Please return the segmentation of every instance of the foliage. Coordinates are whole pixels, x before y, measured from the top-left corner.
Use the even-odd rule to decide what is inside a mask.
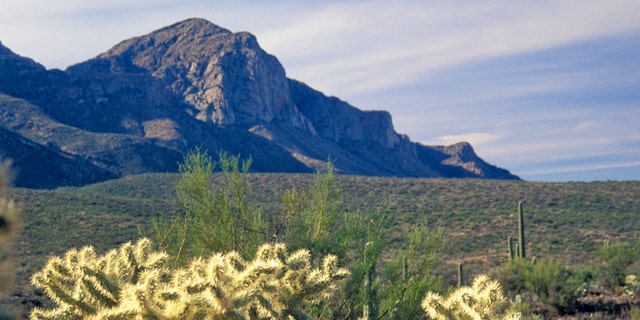
[[[346,214],[340,212],[341,198],[342,193],[339,186],[336,186],[332,163],[328,163],[325,173],[317,172],[312,183],[308,188],[292,188],[287,190],[282,197],[283,212],[279,226],[273,237],[277,239],[283,239],[290,247],[308,248],[316,254],[322,255],[331,253],[342,257],[350,246],[353,234],[345,234],[347,226],[345,224]]]
[[[400,248],[389,248],[391,239],[387,229],[393,216],[387,209],[370,209],[365,213],[346,211],[342,206],[343,190],[336,183],[332,167],[329,163],[326,172],[316,174],[312,183],[308,188],[296,188],[287,190],[283,196],[284,218],[282,238],[291,246],[307,246],[321,253],[331,253],[345,258],[352,267],[352,276],[343,288],[342,293],[330,311],[337,314],[361,314],[368,319],[414,319],[423,314],[419,306],[422,298],[427,291],[436,287],[438,283],[437,279],[432,273],[435,265],[440,261],[443,244],[443,231],[430,232],[426,225],[417,225],[412,231],[407,242]],[[385,252],[391,259],[381,257]],[[378,275],[379,267],[383,272]]]
[[[640,226],[640,196],[640,181],[626,181],[549,183],[514,181],[416,179],[346,176],[335,174],[334,183],[338,185],[340,206],[337,221],[331,231],[334,236],[369,229],[376,230],[377,221],[369,209],[383,198],[386,218],[380,227],[385,237],[377,264],[376,288],[384,288],[390,266],[402,278],[404,259],[399,252],[408,241],[411,229],[427,216],[430,227],[446,227],[447,245],[441,253],[444,266],[461,259],[484,262],[469,265],[469,270],[485,271],[503,260],[505,239],[511,233],[514,217],[513,199],[523,199],[527,204],[529,254],[534,253],[540,257],[555,257],[560,263],[570,259],[572,263],[587,264],[596,256],[604,234],[613,243],[622,240],[632,243],[638,240],[637,230]],[[21,208],[24,225],[14,242],[20,246],[16,256],[18,289],[25,299],[43,300],[29,289],[27,277],[42,268],[49,257],[63,253],[79,243],[92,243],[98,252],[102,252],[136,238],[139,230],[148,231],[153,217],[173,217],[185,211],[176,201],[176,185],[182,176],[174,174],[144,174],[83,187],[70,187],[51,190],[8,189],[8,195]],[[281,218],[275,215],[282,206],[281,195],[292,186],[302,189],[313,184],[318,175],[296,174],[259,174],[247,173],[251,185],[249,199],[270,215],[263,215],[264,220],[277,223]],[[353,274],[333,300],[342,299],[351,289],[357,294],[362,288],[362,281],[354,281],[367,239],[364,232],[351,239],[352,246],[339,261],[350,268]],[[360,313],[363,301],[359,298],[342,307],[342,315]],[[447,284],[454,284],[447,272],[453,273],[454,269],[442,267],[431,273],[432,280],[442,275]],[[226,178],[223,173],[214,172],[210,178],[214,190],[224,185]],[[387,290],[378,289],[378,299],[384,301]],[[343,220],[352,225],[341,232]],[[521,292],[528,290],[521,282]],[[174,219],[167,219],[169,228]],[[271,229],[266,235],[275,234]],[[167,249],[174,255],[178,252]],[[508,283],[501,282],[506,289]]]
[[[163,219],[156,220],[153,226],[155,237],[160,243],[161,248],[170,252],[182,263],[195,256],[200,256],[212,251],[238,251],[244,258],[254,253],[258,246],[266,240],[267,227],[258,208],[250,204],[248,198],[249,183],[246,177],[251,161],[244,162],[240,170],[239,156],[230,156],[225,153],[220,152],[218,162],[213,162],[207,152],[198,149],[188,154],[179,168],[181,175],[176,187],[179,200],[185,210],[184,214],[171,220]],[[223,170],[224,178],[216,188],[211,185],[211,177],[217,165]]]
[[[621,242],[611,243],[606,242],[599,250],[599,261],[598,270],[603,281],[612,288],[624,286],[628,268],[635,262],[638,261],[638,257],[640,256],[640,246],[637,244],[632,245]]]
[[[432,318],[438,320],[491,320],[498,319],[511,320],[521,319],[521,314],[506,310],[506,299],[502,293],[502,289],[500,285],[497,281],[490,280],[486,275],[479,275],[474,280],[472,286],[464,286],[459,288],[453,292],[446,298],[434,292],[428,292],[422,302],[422,306],[428,315]]]
[[[293,249],[307,248],[312,252],[311,261],[328,254],[336,255],[354,268],[353,277],[341,289],[343,294],[332,297],[325,308],[311,311],[316,318],[333,314],[358,314],[362,312],[376,318],[379,310],[381,317],[412,318],[421,314],[419,302],[426,291],[435,287],[436,278],[430,275],[439,254],[442,242],[442,232],[428,233],[426,227],[416,227],[406,247],[392,254],[395,261],[387,264],[388,268],[380,279],[374,270],[390,240],[386,230],[392,216],[384,210],[371,209],[366,213],[345,210],[342,206],[342,190],[335,180],[333,166],[329,163],[325,172],[316,174],[308,186],[290,188],[283,193],[281,214],[273,216],[269,221],[260,221],[252,226],[251,216],[259,217],[259,210],[248,203],[249,184],[247,178],[248,164],[239,171],[238,158],[220,154],[220,165],[225,175],[224,195],[210,188],[210,181],[215,165],[203,151],[196,150],[185,158],[185,163],[180,166],[182,174],[177,186],[178,196],[187,211],[182,226],[174,222],[170,232],[155,232],[160,236],[173,233],[173,238],[162,238],[162,243],[179,243],[178,253],[187,251],[191,257],[195,243],[199,249],[224,247],[226,242],[233,242],[236,230],[270,230],[269,241],[273,243],[283,242]],[[403,265],[397,269],[400,260]]]
[[[530,263],[525,274],[525,287],[530,291],[536,294],[540,299],[544,303],[563,310],[570,308],[578,297],[578,289],[587,279],[581,279],[581,274],[558,262],[550,259],[544,259],[536,263]]]
[[[379,301],[377,297],[378,288],[377,267],[378,261],[387,244],[385,226],[390,218],[389,213],[382,211],[376,211],[363,214],[352,212],[344,215],[345,230],[342,234],[345,238],[350,237],[351,245],[354,250],[350,251],[348,261],[352,274],[341,289],[341,296],[336,299],[333,313],[344,314],[369,313],[371,318],[377,314]]]
[[[492,278],[496,279],[504,289],[508,296],[512,297],[521,293],[525,290],[526,276],[532,267],[532,263],[528,260],[519,258],[510,259],[505,263],[497,267],[495,271],[491,273]]]
[[[494,274],[496,279],[501,283],[509,297],[520,297],[527,296],[527,293],[534,294],[540,302],[551,307],[557,312],[566,312],[571,311],[575,304],[581,293],[579,288],[583,287],[592,279],[593,275],[587,271],[581,271],[574,267],[573,268],[551,259],[540,259],[535,262],[520,258],[514,258],[500,266]]]
[[[559,183],[456,179],[420,179],[347,176],[335,174],[335,182],[340,185],[342,206],[354,211],[367,211],[372,203],[385,199],[385,210],[394,213],[386,226],[401,230],[419,223],[422,218],[428,216],[429,226],[446,228],[449,241],[446,249],[447,259],[453,261],[465,258],[505,253],[504,240],[512,234],[514,218],[513,199],[521,199],[527,203],[529,252],[541,257],[571,258],[573,263],[587,263],[595,257],[605,235],[612,243],[623,240],[630,243],[640,241],[637,231],[640,227],[640,181],[575,182]],[[28,284],[26,277],[42,267],[50,255],[60,254],[78,244],[91,243],[99,250],[107,250],[124,242],[134,240],[140,235],[137,229],[144,230],[144,236],[160,240],[155,235],[148,232],[154,217],[172,217],[185,212],[176,202],[176,185],[180,178],[178,174],[143,174],[82,187],[70,187],[51,190],[9,189],[9,195],[21,209],[23,227],[15,240],[22,248],[17,254],[18,284]],[[279,211],[282,201],[279,196],[292,186],[305,186],[313,184],[314,174],[267,174],[248,173],[252,201],[264,211],[272,214]],[[404,231],[390,235],[392,243],[405,241],[409,233]],[[224,174],[215,172],[211,180],[214,185],[222,185],[225,179]]]
[[[92,247],[68,251],[63,258],[55,257],[50,260],[45,268],[33,276],[33,284],[43,289],[57,303],[57,308],[50,310],[35,309],[31,314],[32,319],[209,319],[217,318],[240,319],[307,319],[305,312],[306,305],[321,304],[337,289],[338,282],[348,276],[348,271],[338,267],[336,257],[329,255],[323,258],[321,265],[316,268],[312,267],[309,250],[300,250],[288,255],[284,244],[266,244],[260,247],[252,261],[245,261],[238,252],[212,254],[208,259],[200,258],[192,261],[187,267],[172,270],[167,267],[168,254],[152,251],[150,239],[143,239],[134,244],[129,243],[98,257]]]
[[[424,313],[420,306],[422,300],[427,292],[437,290],[440,286],[439,279],[434,273],[434,269],[442,260],[442,252],[446,245],[444,230],[430,231],[427,225],[418,225],[409,233],[407,245],[403,248],[392,253],[392,258],[386,265],[380,289],[380,302],[381,316],[386,316],[392,319],[417,319]]]

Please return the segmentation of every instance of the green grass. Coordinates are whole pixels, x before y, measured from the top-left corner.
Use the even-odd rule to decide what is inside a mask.
[[[588,262],[594,256],[604,239],[634,243],[640,241],[640,181],[618,182],[590,182],[547,183],[512,181],[388,178],[351,176],[336,176],[344,194],[343,207],[349,210],[363,210],[386,208],[393,213],[393,221],[389,226],[395,244],[401,243],[409,228],[425,221],[433,229],[444,228],[447,238],[446,263],[441,269],[446,278],[455,271],[454,263],[464,261],[471,273],[506,260],[506,240],[508,236],[517,237],[516,213],[518,200],[524,202],[528,257],[553,257],[559,260],[574,263]],[[27,295],[33,290],[28,284],[30,275],[42,268],[49,257],[61,254],[73,247],[92,245],[100,252],[138,238],[149,228],[151,217],[177,214],[181,210],[176,203],[175,185],[179,176],[170,174],[145,174],[78,188],[62,188],[55,190],[12,189],[11,196],[22,208],[22,229],[15,242],[19,290]],[[278,212],[281,196],[287,188],[311,184],[314,175],[296,174],[250,174],[253,200],[267,213]]]

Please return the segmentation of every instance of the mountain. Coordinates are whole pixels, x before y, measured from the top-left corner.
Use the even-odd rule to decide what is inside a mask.
[[[80,185],[143,172],[176,172],[178,163],[188,151],[201,147],[213,153],[223,151],[252,159],[252,170],[258,172],[313,172],[325,166],[330,158],[337,173],[382,176],[511,179],[519,179],[506,170],[490,165],[477,156],[470,145],[464,142],[449,146],[427,146],[414,142],[394,130],[390,114],[385,111],[362,111],[335,97],[329,97],[299,81],[287,78],[284,69],[277,59],[260,48],[257,39],[247,32],[234,33],[203,19],[189,19],[145,35],[126,40],[94,58],[71,66],[64,70],[49,70],[31,59],[20,56],[0,44],[0,156],[12,158],[17,171],[16,185],[34,188],[50,188],[66,185]]]

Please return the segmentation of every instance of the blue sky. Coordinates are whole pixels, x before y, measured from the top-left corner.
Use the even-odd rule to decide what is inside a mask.
[[[280,60],[290,77],[304,82],[328,95],[336,96],[361,109],[390,111],[396,131],[424,144],[448,144],[460,141],[469,141],[482,158],[528,180],[549,181],[640,180],[640,18],[640,0],[523,1],[230,1],[190,0],[176,1],[154,0],[3,0],[0,4],[0,41],[17,53],[34,59],[49,68],[60,68],[89,59],[127,38],[143,34],[190,17],[202,17],[232,31],[248,31],[256,35],[261,46]]]

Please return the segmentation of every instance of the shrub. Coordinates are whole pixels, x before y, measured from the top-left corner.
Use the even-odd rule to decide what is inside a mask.
[[[197,149],[189,154],[180,168],[181,178],[176,187],[180,201],[185,209],[185,215],[174,220],[156,221],[154,233],[159,242],[173,254],[180,257],[180,264],[184,264],[187,258],[218,250],[234,250],[239,252],[243,258],[248,258],[249,249],[258,241],[274,243],[282,242],[292,249],[308,249],[312,254],[310,261],[319,261],[327,254],[335,255],[353,269],[352,277],[341,286],[339,294],[327,299],[324,309],[314,308],[308,310],[315,318],[340,317],[354,318],[361,314],[368,314],[370,318],[384,317],[413,319],[424,314],[420,307],[420,302],[427,290],[434,290],[438,283],[437,279],[430,274],[440,257],[440,252],[443,246],[443,231],[429,233],[425,227],[415,228],[405,248],[386,253],[390,239],[386,226],[391,222],[392,214],[383,209],[371,207],[369,213],[346,211],[342,206],[342,189],[335,181],[333,166],[329,163],[324,173],[317,173],[309,186],[288,189],[282,196],[282,211],[263,220],[260,209],[249,204],[248,161],[240,168],[238,157],[231,157],[221,152],[218,163],[213,162],[206,152]],[[218,164],[221,168],[225,177],[219,185],[214,188],[211,184],[211,175]],[[380,278],[376,272],[376,265],[385,252],[386,261]]]
[[[342,192],[335,182],[332,165],[330,162],[326,169],[326,173],[316,173],[312,185],[306,188],[293,188],[286,191],[282,198],[284,211],[281,222],[280,233],[274,235],[284,241],[291,247],[308,248],[315,254],[326,254],[330,253],[344,256],[345,252],[354,244],[351,239],[358,236],[352,233],[347,234],[345,228],[345,220],[348,216],[340,210]]]
[[[348,275],[348,271],[337,266],[336,256],[326,256],[319,267],[312,267],[308,250],[300,250],[288,255],[284,244],[264,245],[259,248],[252,261],[246,261],[236,252],[214,254],[207,259],[201,258],[192,261],[187,267],[172,270],[167,267],[168,254],[151,250],[151,241],[143,239],[134,244],[128,243],[102,256],[97,256],[91,247],[68,251],[63,258],[55,257],[50,260],[44,269],[33,276],[32,283],[43,290],[57,304],[57,308],[51,310],[33,309],[31,319],[212,319],[216,318],[237,319],[306,319],[305,309],[308,305],[321,304],[337,290],[337,283]]]
[[[616,243],[610,243],[606,242],[599,250],[600,256],[598,268],[599,274],[604,283],[612,288],[624,286],[628,268],[635,262],[637,261],[640,254],[640,247],[637,245],[631,245],[620,242]]]
[[[442,259],[442,251],[445,246],[444,230],[440,229],[435,232],[428,230],[427,225],[419,225],[408,236],[408,240],[405,248],[393,252],[392,260],[388,261],[382,277],[384,281],[380,284],[381,290],[380,299],[381,315],[390,315],[392,319],[416,319],[425,313],[421,308],[421,302],[427,292],[436,290],[441,286],[440,279],[433,274],[433,270]]]
[[[575,273],[573,270],[562,264],[553,260],[545,259],[532,265],[525,274],[525,285],[528,290],[535,293],[543,303],[550,305],[562,311],[571,308],[577,298],[578,288],[583,283],[583,279],[580,279],[580,274]]]
[[[517,296],[521,298],[526,297],[528,292],[537,296],[535,303],[543,303],[553,313],[570,311],[574,306],[577,299],[581,295],[579,288],[583,286],[592,279],[593,275],[588,270],[580,271],[562,264],[556,261],[547,259],[540,259],[535,263],[525,259],[517,258],[511,260],[499,267],[495,274],[496,279],[502,284],[506,291],[507,295],[513,298]],[[527,302],[534,303],[530,298]]]
[[[239,156],[230,156],[225,153],[220,153],[218,162],[214,162],[206,151],[196,150],[188,154],[178,168],[181,174],[176,189],[179,200],[185,210],[184,215],[168,220],[159,219],[153,222],[153,235],[162,249],[172,254],[179,263],[183,264],[191,258],[215,251],[236,251],[246,258],[253,254],[260,244],[266,242],[267,224],[262,218],[260,209],[251,205],[248,199],[249,184],[247,174],[251,161],[245,161],[240,168]],[[224,178],[219,186],[211,185],[212,174],[217,166],[221,168]]]

